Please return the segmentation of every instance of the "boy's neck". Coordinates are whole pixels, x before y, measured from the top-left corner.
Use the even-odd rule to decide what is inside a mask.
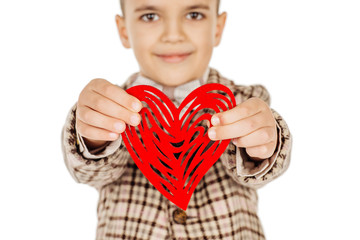
[[[177,85],[169,85],[159,82],[144,75],[140,72],[139,73],[140,76],[147,79],[152,81],[162,86],[167,89],[175,88],[181,85],[188,83],[192,81],[199,80],[201,85],[205,84],[207,81],[210,69],[210,67],[207,67],[202,77],[196,79],[192,79]]]

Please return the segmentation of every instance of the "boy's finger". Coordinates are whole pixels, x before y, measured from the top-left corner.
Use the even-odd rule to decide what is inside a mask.
[[[111,117],[125,121],[128,125],[136,126],[140,123],[141,119],[140,114],[135,112],[133,112],[105,97],[95,92],[89,95],[94,95],[89,97],[88,98],[88,102],[86,106],[98,112]]]
[[[245,136],[237,138],[233,141],[236,146],[239,147],[247,148],[249,147],[253,147],[266,144],[276,140],[276,130],[272,127],[266,127],[259,129]]]
[[[247,154],[251,157],[256,160],[266,159],[271,157],[273,154],[276,146],[276,142],[275,141],[263,145],[247,148],[246,149]]]
[[[211,121],[214,126],[231,124],[242,119],[244,119],[254,115],[262,111],[261,105],[262,107],[261,99],[257,98],[251,98],[246,101],[237,105],[237,106],[232,109],[229,110],[221,113],[217,113],[212,116]]]
[[[107,116],[93,110],[85,106],[79,106],[76,111],[77,115],[77,119],[78,119],[85,123],[94,127],[100,128],[113,132],[117,133],[121,133],[126,130],[125,129],[125,125],[124,121]]]
[[[261,112],[256,114],[255,115],[227,125],[215,126],[212,127],[208,130],[209,138],[213,140],[229,139],[246,136],[247,135],[257,130],[258,129],[269,126],[265,121],[267,120],[264,118],[262,113]]]
[[[129,94],[124,90],[118,86],[115,85],[103,79],[101,79],[97,81],[95,79],[92,90],[99,94],[113,101],[134,112],[139,112],[142,108],[143,107],[141,101],[140,101],[135,97]]]
[[[77,123],[76,128],[80,135],[86,138],[95,140],[108,141],[113,141],[117,139],[121,135],[104,129],[94,127],[85,123],[78,119],[76,125]]]

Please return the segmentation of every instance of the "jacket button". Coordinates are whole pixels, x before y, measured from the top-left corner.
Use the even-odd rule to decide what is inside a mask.
[[[186,212],[179,208],[177,208],[173,213],[173,218],[176,223],[181,224],[185,224],[186,222],[187,217]]]

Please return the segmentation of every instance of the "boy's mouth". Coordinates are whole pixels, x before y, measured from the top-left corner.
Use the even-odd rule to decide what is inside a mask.
[[[187,53],[182,53],[164,54],[156,54],[156,56],[160,58],[164,61],[168,63],[178,63],[184,61],[190,54],[191,56],[191,52]]]

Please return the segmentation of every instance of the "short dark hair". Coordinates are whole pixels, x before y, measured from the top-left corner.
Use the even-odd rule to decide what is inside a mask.
[[[125,15],[124,8],[125,10],[124,4],[124,0],[120,0],[120,5],[123,16],[125,16]],[[220,0],[217,0],[217,9],[216,10],[218,16],[219,14],[219,12]]]

